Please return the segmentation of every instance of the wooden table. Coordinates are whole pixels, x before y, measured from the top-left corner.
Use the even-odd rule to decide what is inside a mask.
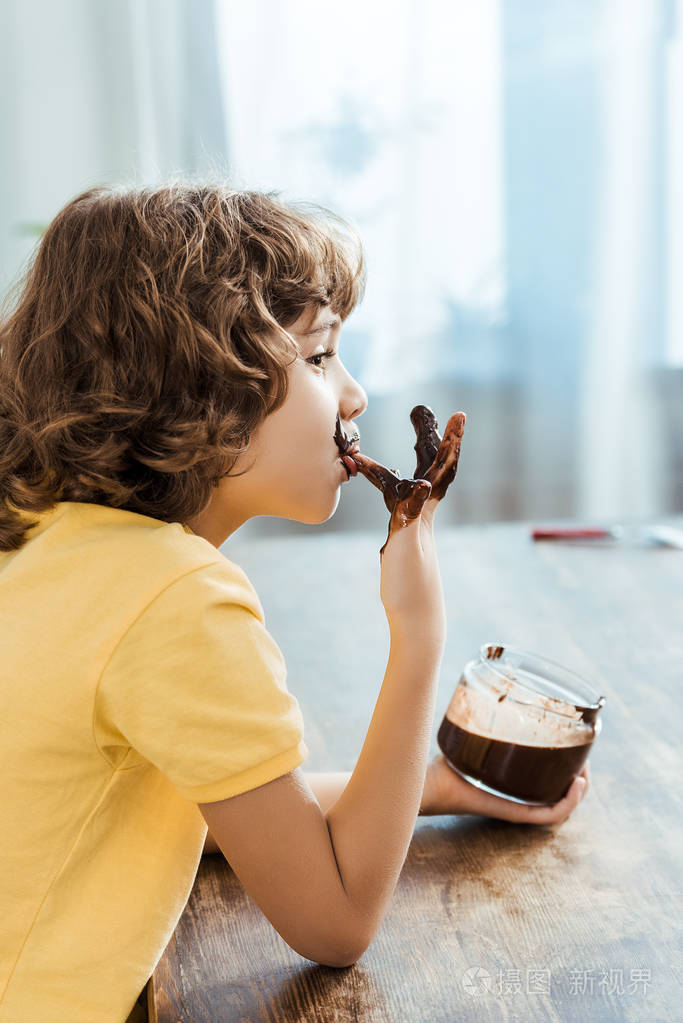
[[[557,829],[515,825],[473,816],[420,818],[389,913],[368,952],[350,969],[336,970],[311,964],[291,951],[255,906],[221,856],[204,858],[188,906],[149,985],[151,1019],[164,1023],[226,1023],[234,1021],[449,1023],[456,1021],[632,1021],[680,1019],[683,982],[681,877],[683,873],[682,715],[683,687],[683,551],[533,544],[524,523],[441,531],[439,545],[449,617],[448,641],[441,676],[434,736],[463,664],[487,641],[512,643],[558,660],[593,681],[606,697],[602,732],[591,756],[593,787],[573,817]],[[378,593],[378,535],[328,533],[226,544],[223,552],[244,567],[262,597],[268,626],[287,657],[290,687],[302,705],[310,754],[305,770],[351,770],[359,754],[384,670],[389,638]],[[349,631],[338,630],[338,614]]]

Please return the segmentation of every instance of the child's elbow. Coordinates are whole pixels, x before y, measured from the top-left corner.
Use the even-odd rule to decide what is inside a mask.
[[[353,966],[365,953],[371,941],[358,940],[355,944],[342,946],[335,949],[331,955],[323,957],[325,961],[319,960],[320,964],[339,969],[347,968]]]
[[[362,956],[366,950],[367,946],[359,947],[355,949],[342,948],[311,957],[306,956],[319,965],[339,969],[347,968],[354,965]]]
[[[319,965],[340,969],[352,966],[362,957],[372,941],[372,935],[368,937],[366,933],[342,935],[338,933],[320,942],[316,942],[316,947],[305,947],[293,948],[302,956]]]

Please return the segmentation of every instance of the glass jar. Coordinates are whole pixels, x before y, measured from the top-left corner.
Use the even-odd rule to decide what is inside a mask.
[[[438,732],[438,744],[451,767],[472,784],[497,795],[531,805],[553,804],[564,796],[574,777],[580,773],[601,727],[598,715],[605,701],[584,679],[547,658],[510,646],[486,644],[481,647],[479,658],[466,664]]]

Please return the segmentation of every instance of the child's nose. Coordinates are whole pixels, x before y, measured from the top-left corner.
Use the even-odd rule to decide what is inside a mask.
[[[341,399],[340,404],[340,414],[342,419],[351,420],[359,416],[366,410],[368,403],[367,394],[360,384],[352,377],[348,374],[348,382]]]

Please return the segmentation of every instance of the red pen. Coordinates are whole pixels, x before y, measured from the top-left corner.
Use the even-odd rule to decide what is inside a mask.
[[[637,524],[617,525],[605,527],[568,526],[564,527],[532,527],[531,536],[532,541],[551,541],[585,543],[600,546],[606,542],[610,545],[612,541],[632,546],[659,547],[683,550],[683,530],[664,524],[655,524],[645,525]]]
[[[533,541],[558,540],[587,539],[613,539],[618,538],[620,534],[614,529],[595,527],[596,528],[578,527],[562,527],[558,528],[533,528],[531,534]]]

